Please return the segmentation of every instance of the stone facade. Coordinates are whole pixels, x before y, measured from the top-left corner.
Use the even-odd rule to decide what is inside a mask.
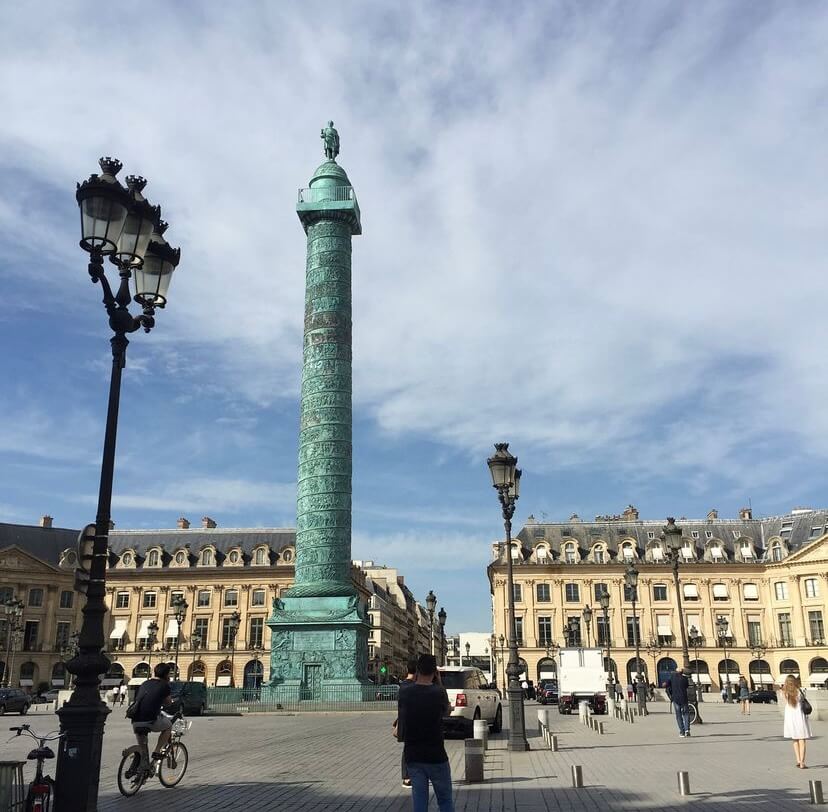
[[[800,510],[778,517],[755,520],[747,509],[735,520],[720,519],[714,510],[703,520],[678,519],[676,523],[682,530],[682,549],[679,573],[685,627],[697,629],[698,646],[690,645],[691,667],[707,691],[718,690],[721,683],[745,674],[753,686],[776,683],[788,673],[798,673],[804,685],[821,685],[828,677],[828,646],[824,626],[828,617],[828,511]],[[672,573],[661,538],[664,521],[641,520],[633,507],[622,515],[598,517],[591,523],[574,516],[564,523],[540,523],[531,517],[513,540],[513,559],[520,652],[528,679],[536,680],[554,670],[554,648],[565,644],[564,627],[570,618],[579,619],[581,644],[609,643],[615,672],[623,683],[635,669],[633,605],[623,583],[626,562],[633,559],[640,574],[636,610],[642,669],[653,683],[682,661],[681,635]],[[504,684],[504,663],[509,653],[501,648],[500,637],[507,637],[505,544],[495,543],[488,571],[492,595],[498,683]],[[605,631],[597,596],[605,588],[610,594],[609,629]],[[726,617],[730,634],[726,651],[716,633],[716,619]],[[581,615],[586,604],[594,610],[589,628]]]

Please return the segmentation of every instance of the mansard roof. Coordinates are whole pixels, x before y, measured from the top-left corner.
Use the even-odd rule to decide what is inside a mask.
[[[225,554],[232,549],[241,549],[245,555],[250,555],[258,546],[265,545],[275,552],[295,545],[296,530],[289,528],[197,528],[191,529],[135,530],[112,530],[109,537],[110,551],[118,556],[129,548],[142,557],[151,548],[158,547],[170,554],[187,544],[191,552],[196,553],[205,548],[211,547],[221,554]]]
[[[0,523],[0,549],[10,546],[15,545],[35,557],[55,566],[59,564],[62,552],[67,549],[76,547],[79,531],[71,529]]]

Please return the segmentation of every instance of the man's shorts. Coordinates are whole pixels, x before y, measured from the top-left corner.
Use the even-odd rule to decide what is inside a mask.
[[[158,717],[152,722],[143,722],[133,723],[133,730],[135,734],[150,732],[162,732],[171,729],[172,725],[172,719],[170,716],[160,713]]]

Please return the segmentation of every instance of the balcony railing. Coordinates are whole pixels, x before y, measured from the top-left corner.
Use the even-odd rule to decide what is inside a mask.
[[[335,187],[312,187],[300,188],[298,192],[298,202],[303,203],[312,204],[326,202],[338,202],[356,200],[353,187],[349,186],[337,186]]]

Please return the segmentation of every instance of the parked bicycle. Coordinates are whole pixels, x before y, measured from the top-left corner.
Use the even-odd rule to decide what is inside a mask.
[[[117,774],[117,781],[120,793],[127,797],[135,795],[146,782],[157,775],[161,784],[169,789],[175,786],[183,779],[188,765],[188,751],[181,739],[192,726],[192,722],[184,719],[180,711],[173,715],[171,739],[160,752],[150,757],[148,745],[149,732],[137,733],[138,743],[124,750]]]
[[[56,758],[53,750],[48,746],[47,742],[60,740],[64,734],[54,731],[44,736],[39,735],[30,729],[30,725],[26,724],[8,729],[16,734],[8,740],[18,737],[24,733],[36,741],[38,746],[28,753],[27,759],[37,761],[34,780],[29,784],[26,795],[24,808],[25,812],[49,812],[54,791],[54,780],[43,772],[44,761]]]

